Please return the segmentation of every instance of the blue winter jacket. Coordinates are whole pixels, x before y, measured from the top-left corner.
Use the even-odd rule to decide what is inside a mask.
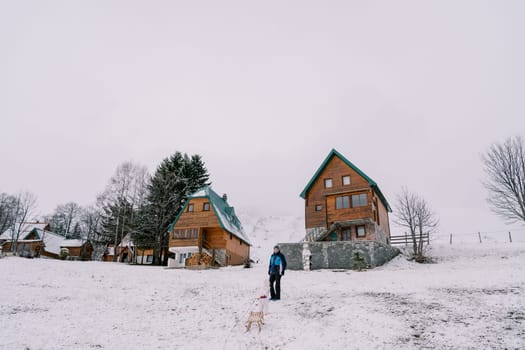
[[[271,275],[279,275],[279,272],[282,276],[283,275],[287,265],[286,260],[284,256],[280,251],[279,253],[275,253],[270,257],[269,268],[268,273]]]

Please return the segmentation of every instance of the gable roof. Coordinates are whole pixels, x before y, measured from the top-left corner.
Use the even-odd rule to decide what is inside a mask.
[[[45,245],[44,250],[50,253],[56,254],[56,255],[60,254],[60,251],[62,243],[65,239],[65,237],[51,231],[46,231],[38,229],[36,230],[43,241]]]
[[[316,181],[321,174],[325,169],[332,159],[333,157],[337,157],[342,160],[345,164],[351,168],[362,177],[367,181],[377,194],[388,212],[392,212],[392,210],[386,199],[382,193],[376,182],[373,180],[335,149],[332,149],[321,165],[317,170],[300,195],[304,200],[307,194],[311,187]]]
[[[34,229],[43,230],[49,225],[48,223],[28,222],[21,223],[15,223],[15,233],[13,233],[13,229],[12,227],[3,232],[0,236],[0,240],[12,240],[14,235],[20,230],[20,233],[18,239],[21,240],[25,239],[32,233]]]
[[[251,245],[250,240],[244,231],[240,221],[236,215],[233,207],[229,206],[226,200],[217,194],[210,186],[207,186],[189,196],[184,206],[174,221],[170,226],[168,230],[171,232],[181,216],[185,211],[191,199],[198,198],[207,198],[218,220],[221,227],[222,228],[235,236],[249,245]]]
[[[75,248],[82,247],[83,244],[88,241],[83,241],[79,239],[64,239],[60,245],[60,247],[64,247]]]

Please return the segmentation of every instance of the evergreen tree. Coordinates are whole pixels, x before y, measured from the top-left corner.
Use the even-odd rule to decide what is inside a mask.
[[[164,159],[158,167],[149,184],[148,189],[147,204],[138,212],[138,221],[140,221],[140,230],[132,232],[132,238],[137,246],[154,247],[154,264],[167,264],[167,253],[169,237],[168,232],[169,227],[179,213],[190,194],[209,184],[209,175],[200,155],[189,156],[176,151],[175,153]],[[160,262],[163,255],[164,260]]]

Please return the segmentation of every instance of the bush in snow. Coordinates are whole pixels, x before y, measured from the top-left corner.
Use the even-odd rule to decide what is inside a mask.
[[[365,269],[369,268],[369,267],[366,261],[361,255],[358,251],[357,251],[353,253],[352,258],[352,264],[353,268],[358,270],[361,271]]]
[[[69,252],[67,248],[62,248],[60,252],[59,257],[62,260],[66,260],[69,255]]]

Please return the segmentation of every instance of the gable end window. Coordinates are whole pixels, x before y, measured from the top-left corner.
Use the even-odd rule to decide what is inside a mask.
[[[322,211],[322,205],[319,204],[315,206],[315,211]]]
[[[351,184],[350,176],[348,175],[342,177],[342,183],[345,187],[346,186]]]
[[[331,188],[333,187],[333,183],[331,178],[326,178],[328,179],[324,179],[324,184],[325,188]]]
[[[203,211],[209,211],[210,209],[210,204],[207,202],[203,204]]]
[[[193,204],[189,204],[188,207],[188,212],[193,212],[194,210],[194,205]]]

